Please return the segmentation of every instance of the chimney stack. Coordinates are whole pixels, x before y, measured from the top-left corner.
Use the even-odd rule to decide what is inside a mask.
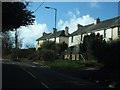
[[[43,36],[47,35],[45,34],[47,33],[43,32]]]
[[[100,24],[100,19],[98,18],[94,20],[94,25],[98,24],[99,22]]]
[[[53,28],[53,32],[52,32],[54,35],[57,31],[57,29],[55,28]]]
[[[70,28],[66,26],[65,29],[65,35],[68,35],[69,29]]]
[[[76,26],[78,26],[78,30],[82,28],[83,26],[79,24]]]

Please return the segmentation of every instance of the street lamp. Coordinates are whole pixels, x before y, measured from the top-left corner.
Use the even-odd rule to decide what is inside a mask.
[[[56,23],[57,13],[57,9],[56,8],[48,7],[44,7],[47,9],[51,9],[55,10],[55,30],[56,28]],[[55,44],[56,42],[56,31],[55,33]],[[56,51],[56,44],[55,46],[55,53]]]
[[[56,30],[56,25],[57,13],[57,9],[56,8],[48,7],[44,7],[47,9],[51,9],[55,10],[55,28]]]

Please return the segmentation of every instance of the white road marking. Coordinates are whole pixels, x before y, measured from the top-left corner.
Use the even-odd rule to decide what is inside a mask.
[[[24,70],[26,69],[21,67],[21,69],[22,69],[32,76],[34,78],[35,78],[37,77],[30,72],[26,70]],[[40,81],[42,85],[46,88],[50,89],[47,85]]]
[[[47,85],[42,82],[41,83],[42,85],[47,88],[50,89]]]
[[[38,67],[36,66],[30,66],[33,67]]]
[[[20,68],[23,69],[25,72],[26,70],[26,69],[22,67]]]
[[[35,78],[37,77],[30,72],[28,71],[26,72],[29,74],[34,78]]]
[[[28,75],[29,74],[34,78],[36,78],[36,76],[34,76],[31,72],[27,71]],[[50,89],[47,85],[42,82],[40,83],[46,88]]]
[[[34,78],[35,78],[37,77],[30,72],[25,69],[26,68],[21,67],[21,69],[22,69],[32,76]]]

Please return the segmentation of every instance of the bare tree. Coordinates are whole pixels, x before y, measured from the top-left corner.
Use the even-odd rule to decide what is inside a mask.
[[[13,47],[14,49],[14,43],[15,39],[14,41],[15,38],[9,33],[11,32],[4,32],[6,33],[2,33],[2,54],[5,55],[10,54],[12,49]]]
[[[34,48],[34,46],[32,44],[28,43],[27,44],[26,42],[25,47],[29,49],[30,48]]]

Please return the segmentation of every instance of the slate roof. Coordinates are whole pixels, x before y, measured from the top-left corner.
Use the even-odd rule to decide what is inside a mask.
[[[66,35],[64,30],[60,30],[62,31],[57,31],[57,32],[53,34],[54,33],[47,33],[43,36],[37,39],[36,41],[48,39],[58,37],[62,36],[66,37],[70,36],[68,35],[70,34]]]
[[[111,28],[116,26],[120,26],[120,16],[117,17],[103,21],[101,21],[97,24],[96,25],[92,24],[87,25],[82,27],[81,29],[77,30],[71,34],[71,36],[80,35],[78,34],[86,33],[94,31],[97,31],[110,28],[111,26]]]

